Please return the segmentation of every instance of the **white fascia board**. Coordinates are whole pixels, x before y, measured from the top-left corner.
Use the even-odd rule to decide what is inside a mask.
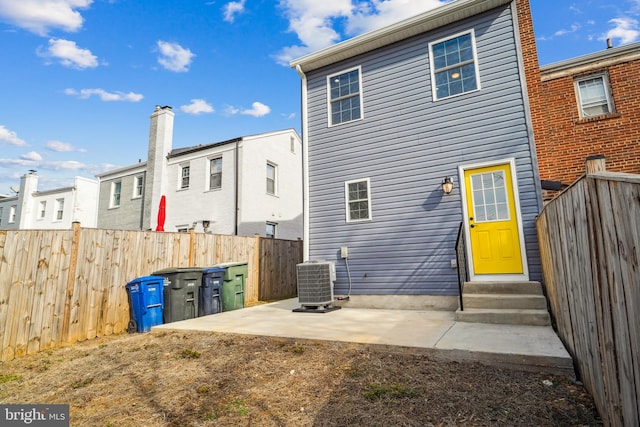
[[[306,72],[374,50],[382,47],[449,24],[465,19],[506,4],[510,3],[515,0],[456,0],[434,9],[380,29],[369,32],[321,50],[291,61],[290,66]]]

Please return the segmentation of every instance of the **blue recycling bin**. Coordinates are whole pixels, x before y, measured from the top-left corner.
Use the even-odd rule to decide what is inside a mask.
[[[198,316],[202,316],[220,313],[222,311],[221,292],[226,268],[216,267],[203,269],[203,275],[201,287],[199,293]]]
[[[164,278],[156,276],[145,276],[133,280],[126,285],[129,298],[131,319],[128,326],[128,332],[149,332],[152,326],[163,324],[163,318],[164,300],[163,296],[164,286]]]

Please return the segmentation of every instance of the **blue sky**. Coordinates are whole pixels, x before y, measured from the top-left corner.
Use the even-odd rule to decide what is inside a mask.
[[[181,0],[0,0],[0,145],[0,194],[11,194],[10,187],[18,187],[21,176],[31,169],[38,170],[40,190],[70,186],[75,175],[93,179],[96,173],[146,160],[150,114],[156,105],[171,105],[175,111],[174,148],[210,143],[241,136],[289,128],[300,129],[300,79],[287,65],[289,60],[446,3],[438,0]],[[617,46],[640,40],[640,0],[590,1],[532,0],[532,9],[540,62],[546,64],[605,49],[607,37]]]

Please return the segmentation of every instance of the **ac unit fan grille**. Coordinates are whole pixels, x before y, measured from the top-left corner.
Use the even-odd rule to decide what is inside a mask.
[[[306,306],[316,306],[330,304],[333,300],[333,288],[332,265],[329,263],[305,263],[297,265],[298,298],[301,305]]]

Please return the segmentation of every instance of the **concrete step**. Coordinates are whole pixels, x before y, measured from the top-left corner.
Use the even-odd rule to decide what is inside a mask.
[[[465,309],[477,308],[486,309],[534,309],[547,310],[547,304],[546,298],[542,295],[524,294],[465,294],[463,296],[463,305]]]
[[[520,282],[465,282],[463,290],[463,294],[522,294],[543,295],[541,282],[533,281],[524,281]]]
[[[495,324],[527,325],[540,326],[546,326],[550,325],[550,317],[547,310],[535,309],[492,309],[470,308],[465,307],[464,311],[457,310],[455,315],[456,321],[467,322]]]

